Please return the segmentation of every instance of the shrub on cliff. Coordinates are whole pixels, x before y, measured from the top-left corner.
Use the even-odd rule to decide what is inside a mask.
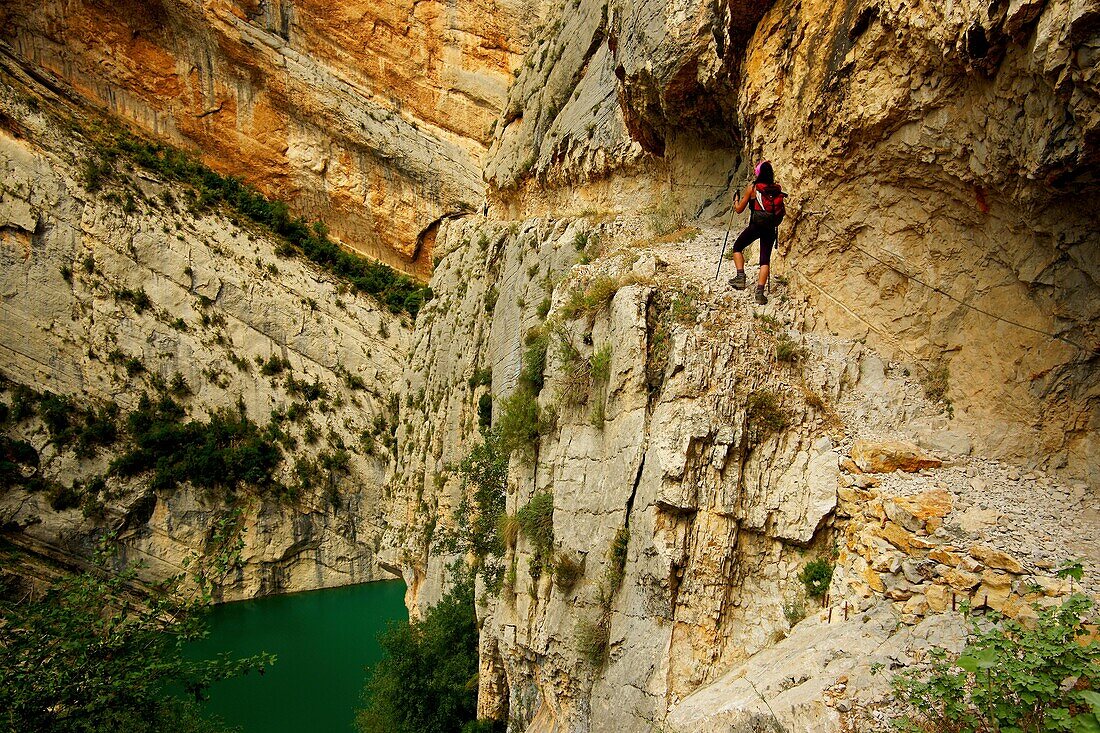
[[[186,420],[186,410],[166,394],[155,400],[144,394],[136,410],[128,416],[127,424],[135,445],[111,463],[112,472],[128,477],[152,470],[154,488],[171,488],[185,480],[200,488],[233,490],[243,483],[264,487],[274,486],[273,472],[282,459],[282,453],[270,432],[262,430],[241,412],[228,410],[216,412],[206,421]]]
[[[834,568],[832,564],[826,559],[818,558],[807,563],[799,574],[799,579],[803,582],[808,596],[817,599],[823,598],[827,592],[831,582]]]
[[[239,660],[223,657],[208,661],[186,661],[179,653],[179,645],[204,633],[202,614],[210,596],[185,597],[177,580],[154,589],[138,602],[130,589],[135,579],[132,571],[111,572],[107,556],[102,555],[90,571],[65,577],[51,584],[43,593],[0,600],[0,716],[0,729],[41,733],[193,733],[223,731],[223,727],[200,715],[194,702],[171,696],[167,691],[175,686],[196,700],[211,683],[268,665],[272,660],[265,655]],[[210,589],[207,580],[199,579],[201,588]]]
[[[380,637],[384,657],[374,669],[363,691],[364,707],[357,713],[356,724],[360,733],[460,733],[465,730],[493,730],[492,723],[476,723],[478,656],[478,637],[472,583],[467,579],[458,584],[417,623],[391,625]]]
[[[1100,693],[1097,689],[1100,644],[1090,618],[1094,603],[1083,595],[1070,596],[1060,607],[1041,610],[1037,620],[1031,625],[993,615],[991,625],[987,619],[971,618],[971,641],[957,658],[941,649],[933,652],[931,664],[907,671],[894,678],[895,694],[909,713],[896,724],[900,730],[912,733],[984,733],[992,731],[1091,733],[1100,729]]]
[[[381,263],[373,261],[342,248],[332,240],[323,222],[308,223],[304,218],[292,216],[286,203],[270,199],[239,178],[219,174],[186,152],[163,144],[145,140],[118,128],[85,130],[97,144],[97,155],[83,166],[82,181],[89,192],[99,191],[106,181],[118,174],[116,162],[124,154],[142,167],[168,180],[191,186],[191,212],[200,214],[222,203],[248,219],[269,229],[284,240],[276,252],[281,255],[297,254],[349,281],[358,289],[375,297],[393,313],[404,311],[414,318],[424,303],[432,297],[431,289]]]

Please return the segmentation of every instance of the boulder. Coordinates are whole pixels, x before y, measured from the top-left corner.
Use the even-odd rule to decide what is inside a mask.
[[[970,550],[970,556],[982,562],[989,567],[1004,570],[1016,574],[1024,573],[1024,569],[1020,562],[1010,555],[994,548],[983,545],[975,545]]]
[[[857,440],[852,449],[851,458],[860,470],[871,473],[888,473],[896,471],[914,472],[929,468],[937,468],[942,465],[942,461],[925,453],[914,444],[901,441],[875,441]]]

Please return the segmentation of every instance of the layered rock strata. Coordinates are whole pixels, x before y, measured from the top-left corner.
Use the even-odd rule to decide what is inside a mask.
[[[502,107],[515,58],[522,50],[522,29],[535,15],[527,2],[474,2],[360,3],[220,1],[32,3],[14,1],[0,3],[6,46],[26,64],[59,76],[86,97],[150,133],[197,150],[212,168],[244,178],[269,194],[288,200],[296,212],[329,222],[333,233],[351,247],[402,269],[424,275],[430,270],[431,252],[422,235],[436,220],[481,206],[482,185],[479,160],[490,129]]]
[[[197,420],[221,409],[241,410],[262,426],[279,414],[297,447],[284,457],[276,479],[288,486],[299,486],[298,464],[346,447],[347,471],[333,486],[317,483],[291,499],[244,491],[231,501],[189,485],[153,490],[146,476],[123,480],[108,470],[116,448],[83,458],[54,444],[36,417],[4,427],[36,449],[39,478],[65,485],[90,485],[96,476],[107,476],[103,516],[91,516],[77,507],[56,511],[45,493],[5,488],[0,495],[0,522],[5,538],[23,547],[64,560],[87,558],[104,530],[116,532],[127,560],[142,561],[151,580],[179,572],[188,556],[205,554],[219,521],[230,518],[243,529],[242,562],[225,590],[225,598],[317,588],[388,577],[377,561],[387,448],[366,454],[362,436],[371,431],[381,441],[392,420],[390,385],[401,371],[409,332],[403,320],[303,261],[276,256],[271,235],[235,223],[219,213],[195,214],[186,209],[187,192],[134,169],[92,194],[81,162],[93,155],[82,136],[61,131],[47,109],[50,97],[29,97],[5,81],[0,116],[0,258],[0,370],[15,383],[72,398],[79,406],[118,406],[121,417],[137,406],[142,393],[159,394],[169,385]],[[2,399],[10,409],[16,396],[10,388]]]
[[[1049,476],[970,459],[971,436],[925,397],[915,378],[857,342],[794,330],[796,303],[782,284],[773,289],[773,304],[754,313],[744,298],[711,284],[711,258],[722,231],[681,232],[672,243],[652,244],[638,220],[599,225],[538,220],[516,225],[474,221],[446,226],[440,240],[439,297],[426,309],[408,373],[399,442],[414,449],[402,454],[395,477],[396,512],[390,541],[402,544],[411,607],[431,604],[447,583],[446,531],[472,519],[457,465],[478,442],[479,396],[494,394],[494,425],[523,368],[524,333],[551,322],[537,443],[512,455],[505,511],[517,515],[536,495],[553,494],[551,559],[523,530],[503,554],[503,586],[478,585],[482,637],[479,712],[537,730],[648,730],[659,724],[678,730],[742,730],[771,718],[790,729],[842,730],[844,725],[871,725],[889,700],[888,676],[874,676],[872,665],[891,655],[913,660],[932,644],[958,646],[962,637],[961,604],[1020,617],[1075,590],[1053,572],[1075,556],[1100,561],[1096,498],[1086,484],[1064,484]],[[826,608],[819,616],[799,577],[811,558],[837,565]],[[589,360],[610,347],[607,385],[577,379],[575,359]],[[577,309],[578,298],[599,287],[607,300]],[[579,578],[558,576],[563,557],[579,568]],[[868,649],[866,659],[855,652],[832,664],[839,648]],[[1066,505],[1039,510],[1053,495]],[[1074,516],[1072,528],[1047,517]],[[477,377],[480,370],[492,371],[491,386]],[[567,267],[601,251],[599,260]]]
[[[531,43],[485,167],[496,209],[505,216],[594,212],[635,213],[640,209],[711,214],[750,174],[744,161],[770,157],[791,195],[778,268],[794,277],[794,295],[808,304],[802,316],[813,329],[867,339],[886,354],[914,364],[975,434],[977,449],[1085,477],[1095,469],[1098,406],[1096,401],[1097,281],[1094,265],[1100,258],[1094,212],[1099,191],[1094,174],[1100,92],[1092,59],[1098,42],[1094,12],[1069,2],[1021,3],[993,10],[977,2],[947,9],[893,4],[624,3],[565,3]]]

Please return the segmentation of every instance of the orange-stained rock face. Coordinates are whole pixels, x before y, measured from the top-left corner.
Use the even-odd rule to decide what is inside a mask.
[[[400,2],[293,0],[265,4],[251,0],[163,0],[156,2],[90,0],[59,2],[9,3],[0,12],[15,55],[71,84],[82,95],[155,134],[201,151],[206,162],[219,170],[241,176],[271,195],[286,199],[298,214],[327,220],[333,233],[350,247],[422,276],[430,270],[430,253],[418,245],[420,234],[443,215],[479,208],[484,197],[480,160],[522,47],[527,2]]]

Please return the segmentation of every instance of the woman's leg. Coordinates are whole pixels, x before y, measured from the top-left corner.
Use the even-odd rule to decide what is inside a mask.
[[[733,259],[736,267],[739,273],[744,271],[745,265],[745,259],[743,253],[744,249],[754,241],[761,237],[761,232],[751,224],[739,234],[734,243],[733,250]]]
[[[760,267],[758,281],[758,286],[762,287],[767,284],[770,272],[770,259],[773,247],[776,241],[778,231],[774,228],[767,228],[769,229],[760,233]]]

